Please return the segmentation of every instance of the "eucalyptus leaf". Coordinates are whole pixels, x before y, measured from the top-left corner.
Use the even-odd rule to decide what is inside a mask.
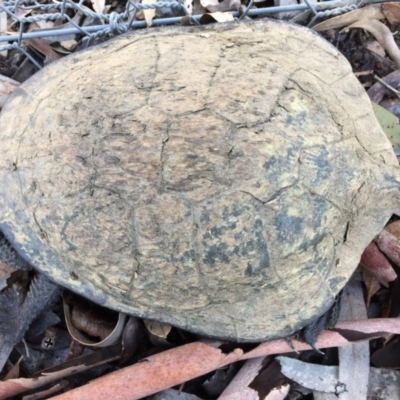
[[[399,118],[381,106],[375,103],[372,103],[374,112],[377,119],[383,130],[387,136],[391,143],[394,151],[396,155],[400,155],[400,127]]]

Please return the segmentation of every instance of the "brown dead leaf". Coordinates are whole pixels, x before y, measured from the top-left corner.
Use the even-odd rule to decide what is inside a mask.
[[[396,239],[400,239],[400,219],[389,224],[385,227],[385,230],[398,238]]]
[[[386,54],[385,51],[378,41],[374,40],[375,41],[370,41],[363,46],[368,50],[377,54],[381,57],[385,57]]]
[[[8,372],[4,378],[4,380],[14,379],[18,379],[20,375],[20,365],[24,358],[24,356],[21,356],[18,360],[12,367]]]
[[[367,289],[366,301],[366,305],[367,309],[369,309],[371,301],[372,296],[374,296],[378,291],[381,287],[381,286],[374,276],[366,269],[362,269],[362,274],[363,280]]]
[[[68,378],[75,374],[76,374],[98,365],[102,365],[119,359],[121,351],[121,345],[117,345],[98,350],[96,353],[85,355],[41,371],[31,378],[25,378],[11,379],[0,382],[0,399],[5,399],[30,390],[39,388],[43,386],[59,380],[63,378]],[[115,398],[114,394],[110,394],[108,398]],[[96,398],[89,395],[87,398]]]
[[[397,265],[400,266],[400,242],[396,237],[384,229],[374,240],[377,245],[382,252],[392,261]]]
[[[154,9],[145,9],[143,10],[144,18],[148,27],[152,26],[152,21],[156,14],[156,10]],[[154,0],[142,0],[142,4],[149,4],[154,3]]]
[[[383,3],[382,6],[382,11],[386,18],[390,24],[391,25],[395,26],[400,24],[400,3],[391,2],[389,3]]]
[[[377,82],[367,91],[371,101],[375,103],[380,104],[385,95],[391,93],[389,89],[379,82]],[[400,86],[400,71],[396,70],[382,78],[382,80],[392,87],[396,89]],[[394,212],[396,215],[396,211],[400,214],[400,207]]]
[[[356,22],[347,27],[346,29],[359,28],[365,29],[367,31],[372,34],[386,51],[389,56],[400,70],[400,51],[393,37],[392,33],[388,27],[382,23],[375,19],[364,19]]]
[[[389,282],[394,281],[397,277],[396,273],[391,265],[384,255],[380,252],[376,244],[372,241],[364,251],[361,258],[361,265],[365,268],[382,284],[387,287]]]
[[[374,4],[341,15],[322,22],[314,26],[312,29],[316,31],[323,31],[331,29],[342,28],[361,20],[368,19],[374,19],[378,20],[385,19],[385,16],[381,10],[381,4]]]
[[[25,42],[53,61],[60,59],[62,56],[53,50],[48,42],[42,39],[38,38],[35,38],[31,39],[25,39]]]

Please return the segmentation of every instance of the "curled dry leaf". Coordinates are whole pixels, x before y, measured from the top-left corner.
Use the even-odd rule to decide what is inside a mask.
[[[198,20],[201,24],[205,24],[217,22],[221,23],[224,22],[229,22],[234,21],[234,18],[232,14],[228,12],[215,12],[213,13],[207,13],[201,16],[202,17]]]
[[[375,19],[364,19],[356,22],[347,27],[346,29],[356,28],[360,28],[364,29],[373,35],[381,45],[385,49],[387,53],[394,62],[400,70],[400,51],[393,37],[392,33],[388,27],[379,21]]]
[[[118,321],[115,327],[111,333],[105,338],[99,342],[94,342],[84,335],[77,329],[75,327],[71,321],[71,314],[69,305],[64,301],[63,305],[66,323],[67,325],[68,331],[73,338],[75,340],[84,345],[94,347],[106,347],[115,344],[120,338],[122,334],[125,323],[127,318],[126,314],[119,313]]]
[[[379,250],[376,244],[373,242],[368,245],[361,257],[361,262],[362,266],[368,270],[380,283],[387,287],[389,282],[394,281],[397,277],[397,275],[390,263],[387,259]]]
[[[381,10],[381,4],[377,4],[375,5],[371,5],[347,13],[330,19],[315,25],[312,29],[316,31],[323,31],[338,28],[342,28],[361,20],[368,19],[373,19],[378,20],[385,19],[385,16]]]

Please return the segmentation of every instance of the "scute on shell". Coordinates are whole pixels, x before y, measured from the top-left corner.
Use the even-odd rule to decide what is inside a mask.
[[[220,25],[197,28],[164,28],[132,33],[50,65],[16,90],[0,116],[0,227],[24,259],[59,283],[102,304],[127,313],[163,321],[209,336],[242,341],[256,341],[289,335],[326,311],[354,270],[365,247],[382,228],[399,201],[398,167],[391,146],[376,121],[368,98],[345,59],[331,45],[307,29],[271,20],[249,23]]]

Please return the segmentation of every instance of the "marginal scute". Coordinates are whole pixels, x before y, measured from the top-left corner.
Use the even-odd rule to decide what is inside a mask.
[[[362,251],[385,224],[400,200],[397,160],[375,118],[366,93],[351,72],[351,67],[335,48],[307,29],[273,21],[261,21],[250,23],[155,29],[124,35],[104,45],[68,57],[43,69],[14,92],[0,117],[0,227],[19,253],[33,266],[61,284],[104,305],[126,313],[166,322],[204,335],[231,340],[258,341],[289,335],[325,312],[357,266]]]

